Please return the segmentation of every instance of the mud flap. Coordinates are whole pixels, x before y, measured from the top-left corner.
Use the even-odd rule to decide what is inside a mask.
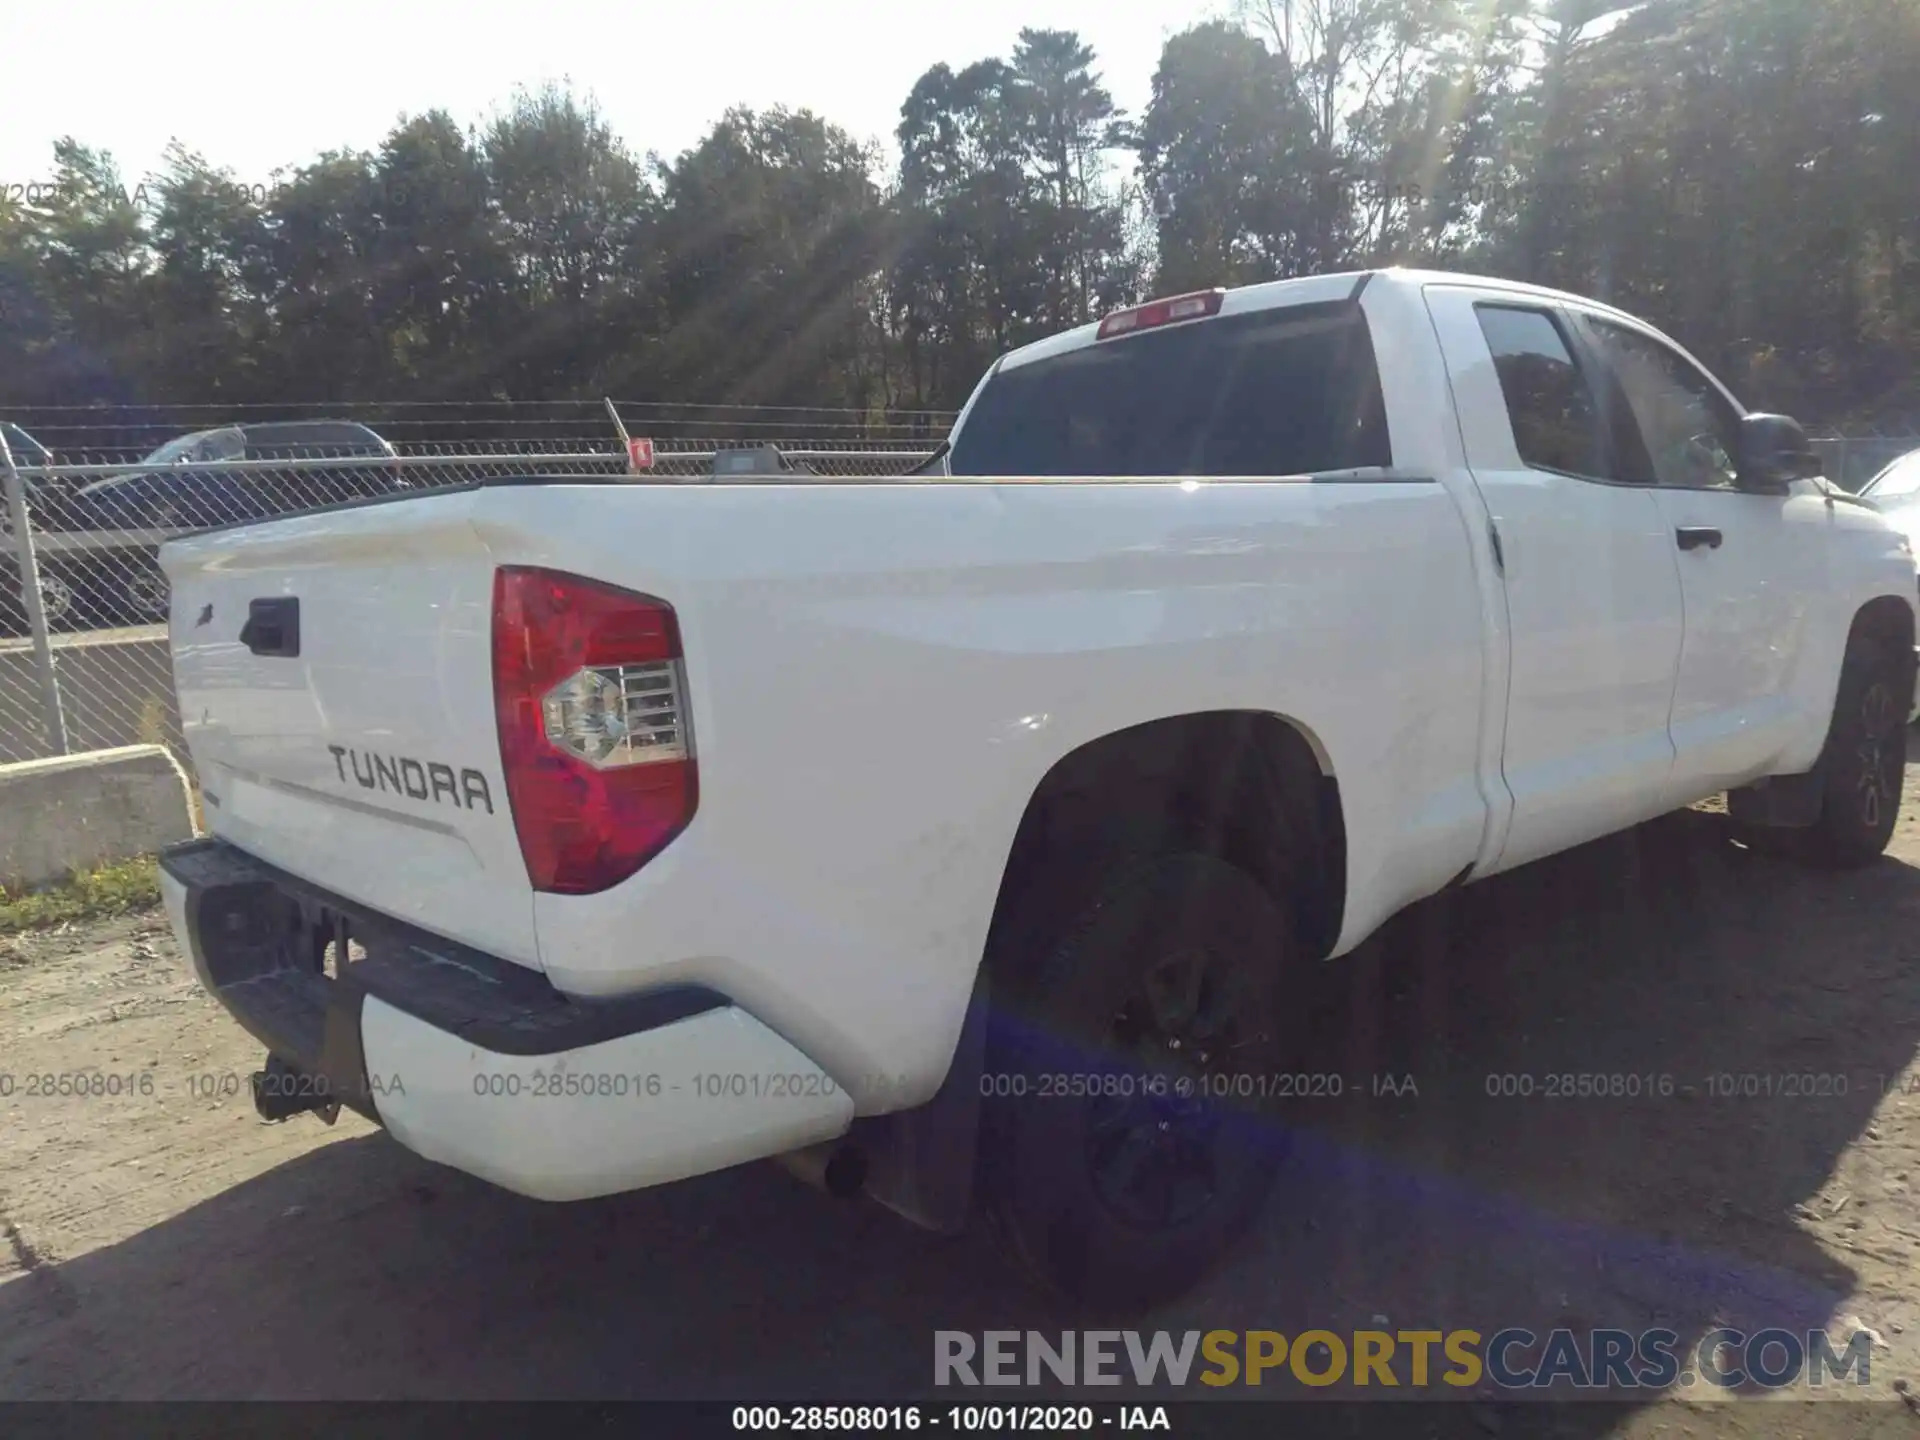
[[[1729,793],[1727,797],[1729,814],[1735,820],[1761,829],[1806,829],[1819,822],[1824,792],[1825,768],[1818,766],[1806,775],[1768,778]]]
[[[983,966],[970,998],[967,1014],[945,1081],[930,1101],[914,1109],[857,1120],[849,1137],[866,1152],[869,1166],[864,1193],[921,1228],[949,1234],[964,1230],[971,1214],[980,1117],[980,1080],[985,1054],[987,983]]]

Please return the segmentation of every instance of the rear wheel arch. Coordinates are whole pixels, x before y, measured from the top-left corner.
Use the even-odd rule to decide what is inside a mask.
[[[999,888],[986,951],[991,979],[1011,980],[1005,969],[1018,961],[1003,942],[1014,932],[1030,929],[1034,910],[1047,905],[1063,874],[1085,872],[1089,880],[1125,855],[1189,851],[1215,855],[1253,876],[1295,920],[1304,954],[1317,960],[1331,951],[1339,933],[1346,901],[1345,829],[1338,784],[1325,747],[1310,728],[1290,718],[1261,711],[1208,711],[1157,719],[1094,738],[1059,759],[1036,786],[1019,821]]]
[[[1345,834],[1339,791],[1324,745],[1308,726],[1267,712],[1225,711],[1186,714],[1147,722],[1089,740],[1056,761],[1036,785],[1021,815],[997,891],[983,959],[948,1075],[934,1101],[915,1110],[857,1122],[876,1155],[868,1192],[922,1225],[951,1231],[962,1224],[974,1198],[976,1137],[983,1119],[982,1083],[995,1048],[988,1040],[990,1011],[1019,1004],[1073,922],[1102,888],[1151,872],[1154,857],[1215,855],[1254,880],[1286,916],[1298,941],[1281,947],[1300,959],[1323,959],[1339,936],[1345,900]]]

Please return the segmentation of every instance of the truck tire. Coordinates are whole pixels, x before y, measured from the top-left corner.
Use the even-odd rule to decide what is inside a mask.
[[[169,612],[169,597],[168,584],[155,559],[148,557],[140,557],[129,561],[119,583],[123,611],[133,623],[146,624],[167,620]]]
[[[983,1080],[982,1183],[990,1218],[1017,1255],[1051,1288],[1092,1305],[1136,1306],[1168,1299],[1197,1282],[1247,1228],[1272,1186],[1283,1148],[1280,1130],[1259,1113],[1259,1094],[1290,1048],[1281,986],[1299,945],[1284,910],[1252,876],[1209,854],[1180,853],[1112,862],[1078,884],[1064,885],[1003,943],[1039,947],[1020,956],[1012,995],[996,995]]]
[[[1910,687],[1912,672],[1885,642],[1857,634],[1848,643],[1829,732],[1819,763],[1822,808],[1812,827],[1782,830],[1736,825],[1735,834],[1753,850],[1829,869],[1854,868],[1871,863],[1885,852],[1895,830],[1903,795],[1907,719],[1912,697],[1902,698],[1902,685]]]
[[[80,599],[75,588],[63,574],[51,567],[42,567],[39,574],[43,612],[50,634],[73,628],[80,607]],[[0,630],[9,635],[27,635],[30,629],[18,571],[0,577],[0,587],[4,587],[4,593],[0,593]]]
[[[1850,640],[1844,660],[1833,719],[1821,760],[1824,793],[1819,821],[1801,834],[1800,851],[1808,862],[1830,868],[1852,868],[1870,863],[1884,854],[1896,827],[1903,797],[1907,716],[1911,707],[1911,664],[1903,665],[1887,644],[1871,637],[1856,635]]]

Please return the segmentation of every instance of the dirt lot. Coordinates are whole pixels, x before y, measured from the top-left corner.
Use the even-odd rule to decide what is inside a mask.
[[[1572,1405],[1555,1416],[1556,1434],[1920,1434],[1895,1384],[1920,1377],[1920,849],[1920,804],[1910,801],[1891,860],[1851,877],[1818,876],[1734,847],[1718,815],[1693,811],[1469,890],[1406,918],[1320,987],[1327,1055],[1359,1092],[1307,1115],[1281,1194],[1235,1263],[1144,1327],[1304,1329],[1670,1326],[1690,1342],[1715,1327],[1874,1328],[1872,1404],[1705,1404],[1695,1391],[1627,1412]],[[874,1398],[929,1391],[934,1329],[1062,1328],[1089,1323],[1035,1296],[982,1236],[929,1238],[869,1205],[832,1202],[767,1165],[619,1198],[558,1208],[523,1200],[416,1159],[356,1118],[261,1125],[243,1095],[258,1052],[192,985],[158,914],[0,944],[0,1122],[0,1397]],[[1498,1078],[1574,1072],[1673,1077],[1670,1099],[1495,1098]],[[29,1077],[93,1070],[120,1078],[120,1096],[29,1096]],[[1803,1074],[1832,1077],[1813,1098],[1716,1093]],[[1375,1099],[1357,1079],[1411,1076],[1419,1093]],[[1482,1412],[1467,1433],[1496,1433],[1502,1417]]]

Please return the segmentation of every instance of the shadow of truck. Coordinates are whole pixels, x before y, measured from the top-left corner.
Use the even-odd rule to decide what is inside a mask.
[[[1349,1077],[1343,1100],[1280,1117],[1296,1143],[1280,1190],[1254,1236],[1200,1289],[1149,1318],[1076,1316],[1030,1290],[979,1234],[931,1238],[869,1205],[830,1202],[766,1165],[576,1206],[542,1206],[426,1164],[381,1137],[343,1139],[131,1235],[0,1287],[0,1392],[25,1396],[898,1399],[1004,1399],[1014,1393],[933,1391],[934,1330],[1065,1329],[1101,1324],[1175,1330],[1530,1329],[1667,1326],[1689,1347],[1715,1326],[1820,1330],[1836,1318],[1869,1260],[1842,1264],[1798,1215],[1858,1147],[1881,1099],[1877,1078],[1908,1070],[1920,1036],[1920,872],[1893,858],[1851,875],[1815,874],[1741,850],[1713,814],[1688,811],[1410,911],[1363,951],[1300,983],[1324,1051],[1302,1062]],[[1553,1100],[1507,1093],[1503,1076],[1670,1075],[1671,1095]],[[1718,1094],[1713,1076],[1846,1075],[1844,1092],[1799,1099]],[[1868,1434],[1867,1413],[1850,1404],[1795,1412],[1805,1434]],[[1391,1392],[1284,1385],[1220,1392],[1251,1399],[1392,1399]],[[1556,1409],[1553,1434],[1601,1435],[1623,1420],[1613,1406]],[[1412,1077],[1417,1093],[1375,1097],[1357,1076]],[[1423,1424],[1434,1433],[1479,1433],[1460,1408]],[[1920,1260],[1889,1231],[1874,1264]],[[1920,851],[1908,819],[1897,842]]]

